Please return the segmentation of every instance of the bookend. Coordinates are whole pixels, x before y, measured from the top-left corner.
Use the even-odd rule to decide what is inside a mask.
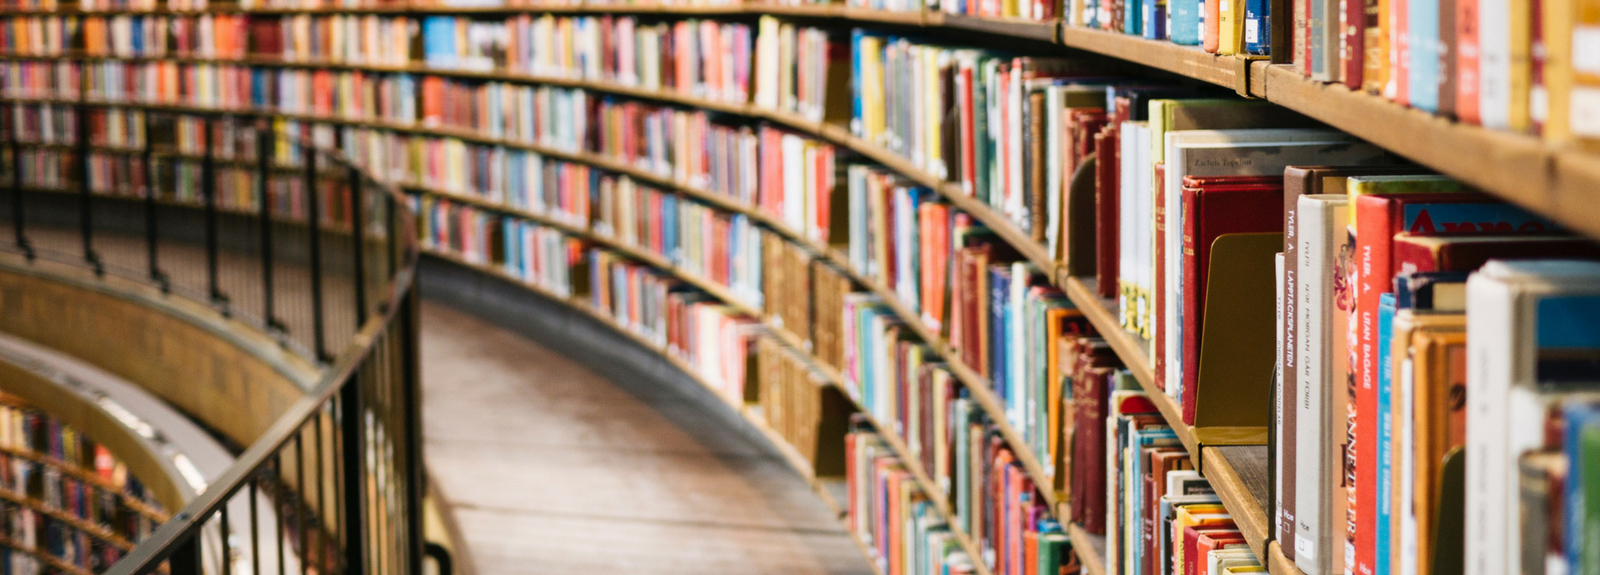
[[[1273,410],[1271,401],[1276,358],[1276,282],[1275,255],[1283,249],[1283,234],[1279,233],[1224,234],[1215,239],[1211,249],[1198,371],[1193,435],[1196,440],[1196,468],[1204,475],[1204,447],[1214,446],[1267,444]]]
[[[1438,500],[1435,506],[1434,540],[1426,543],[1433,547],[1433,575],[1460,575],[1464,572],[1465,476],[1465,448],[1458,446],[1445,455],[1441,464],[1438,490]]]

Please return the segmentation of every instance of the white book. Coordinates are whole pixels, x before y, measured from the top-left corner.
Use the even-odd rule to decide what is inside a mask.
[[[1286,346],[1285,317],[1294,308],[1288,305],[1287,299],[1293,292],[1286,290],[1286,258],[1290,257],[1284,252],[1280,252],[1275,255],[1275,289],[1276,293],[1275,336],[1275,367],[1273,380],[1274,392],[1273,437],[1279,438],[1273,442],[1273,461],[1277,462],[1276,473],[1272,473],[1274,509],[1282,509],[1284,496],[1284,474],[1283,469],[1285,460],[1284,429],[1284,402],[1278,399],[1293,388],[1285,385],[1287,378],[1283,371],[1290,368],[1283,363],[1284,351]],[[1269,518],[1275,530],[1278,522],[1276,517]]]
[[[1477,17],[1479,60],[1479,108],[1482,127],[1503,130],[1510,128],[1511,110],[1512,70],[1513,66],[1511,50],[1512,0],[1479,0]]]
[[[1298,263],[1296,318],[1297,330],[1295,373],[1285,374],[1295,382],[1297,416],[1295,456],[1296,475],[1295,564],[1307,575],[1328,575],[1342,571],[1334,568],[1336,539],[1343,534],[1343,498],[1331,496],[1338,481],[1337,472],[1344,427],[1344,321],[1346,315],[1339,307],[1339,279],[1345,275],[1339,268],[1339,256],[1349,239],[1345,226],[1349,197],[1340,194],[1303,195],[1296,206],[1299,229],[1296,248]]]
[[[779,67],[778,50],[780,23],[775,17],[763,15],[758,24],[757,51],[756,55],[757,61],[756,93],[755,100],[757,106],[766,109],[776,109],[778,100]]]
[[[1148,122],[1139,122],[1133,134],[1136,186],[1135,245],[1137,261],[1134,275],[1136,296],[1135,309],[1135,325],[1141,338],[1150,339],[1153,316],[1152,300],[1154,289],[1154,223],[1155,193],[1153,156],[1151,152],[1151,130]],[[1154,350],[1146,349],[1147,354]]]
[[[1490,261],[1467,281],[1468,393],[1465,497],[1466,501],[1465,568],[1466,575],[1489,575],[1520,572],[1519,484],[1517,459],[1522,452],[1542,445],[1545,407],[1556,395],[1539,371],[1541,339],[1558,339],[1567,332],[1594,328],[1578,325],[1595,318],[1571,316],[1570,301],[1600,299],[1600,263],[1556,260],[1534,261]]]
[[[1184,219],[1181,199],[1184,178],[1192,176],[1267,175],[1280,174],[1290,165],[1360,165],[1378,162],[1386,156],[1384,151],[1340,132],[1308,129],[1250,129],[1246,130],[1189,130],[1168,132],[1165,153],[1164,199],[1165,223],[1168,231],[1164,248],[1166,279],[1164,296],[1167,313],[1160,345],[1165,346],[1165,374],[1157,374],[1168,394],[1177,397],[1180,391],[1184,360],[1182,354],[1184,293],[1182,277]]]
[[[1119,223],[1118,227],[1119,243],[1118,293],[1119,315],[1123,327],[1128,330],[1134,327],[1130,322],[1131,313],[1129,296],[1131,283],[1131,274],[1134,268],[1133,255],[1133,234],[1132,217],[1135,212],[1133,187],[1137,184],[1133,174],[1135,161],[1133,160],[1135,148],[1132,132],[1136,123],[1124,121],[1119,128],[1119,175],[1118,179]]]

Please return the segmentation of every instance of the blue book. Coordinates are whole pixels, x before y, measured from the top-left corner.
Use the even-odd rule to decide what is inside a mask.
[[[451,68],[456,64],[457,48],[455,44],[456,36],[456,21],[454,17],[446,16],[430,16],[423,19],[422,28],[424,40],[423,44],[424,58],[427,65],[436,67]]]
[[[665,193],[662,197],[662,204],[664,212],[662,229],[666,239],[664,249],[669,260],[676,264],[682,261],[683,254],[679,240],[679,209],[677,205],[678,197]]]
[[[858,136],[862,135],[864,126],[860,126],[860,120],[863,116],[862,96],[861,92],[863,83],[862,76],[863,41],[868,35],[862,28],[856,28],[851,31],[851,62],[852,70],[851,74],[852,106],[853,132]]]
[[[1409,70],[1407,89],[1411,106],[1430,112],[1437,112],[1439,107],[1441,77],[1440,64],[1445,49],[1441,41],[1439,0],[1408,0],[1407,7],[1408,12],[1409,56]]]
[[[502,222],[502,230],[505,266],[506,272],[518,278],[524,278],[523,259],[521,255],[521,246],[519,230],[519,221],[513,218],[504,218]]]
[[[1203,3],[1195,0],[1171,0],[1168,7],[1171,22],[1167,30],[1168,39],[1175,44],[1186,45],[1199,45],[1203,36]]]
[[[1394,473],[1393,464],[1393,426],[1392,405],[1393,399],[1392,386],[1391,351],[1390,347],[1393,334],[1393,320],[1395,313],[1395,294],[1383,292],[1380,296],[1378,315],[1377,355],[1379,424],[1378,429],[1377,480],[1378,484],[1377,511],[1375,538],[1377,549],[1389,549],[1391,534],[1390,523],[1392,518]],[[1374,573],[1389,573],[1389,553],[1377,553],[1374,568]]]
[[[1007,349],[1012,342],[1008,341],[1009,332],[1006,321],[1009,302],[1011,277],[1008,267],[989,269],[991,298],[989,335],[990,343],[990,358],[989,356],[991,386],[1001,401],[1005,403],[1009,391],[1002,383],[1007,381]]]
[[[1168,2],[1164,0],[1147,0],[1142,3],[1142,24],[1143,36],[1148,39],[1160,40],[1167,38],[1167,18]]]
[[[1269,0],[1243,0],[1245,4],[1244,41],[1243,46],[1246,53],[1254,55],[1269,55],[1271,46],[1271,17],[1270,8],[1271,4]]]
[[[1125,0],[1123,8],[1123,14],[1124,22],[1123,31],[1125,34],[1138,36],[1143,34],[1143,20],[1144,10],[1143,5],[1155,0]]]

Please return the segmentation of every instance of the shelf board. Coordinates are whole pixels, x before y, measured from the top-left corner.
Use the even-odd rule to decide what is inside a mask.
[[[1268,446],[1256,446],[1239,446],[1205,447],[1202,457],[1206,460],[1205,476],[1231,515],[1252,550],[1264,566],[1268,562],[1267,545],[1273,534],[1272,523],[1267,516],[1266,503],[1271,494],[1268,473]]]
[[[1539,138],[1461,124],[1420,110],[1404,107],[1378,96],[1348,89],[1340,84],[1327,84],[1306,79],[1289,65],[1268,66],[1264,97],[1268,100],[1322,122],[1497,195],[1594,236],[1600,234],[1600,219],[1592,209],[1560,211],[1555,180],[1555,156]],[[1600,189],[1600,178],[1591,179],[1574,167],[1569,190]],[[1600,158],[1587,154],[1580,163],[1593,166]]]
[[[1058,38],[1059,20],[1051,20],[1041,21],[1017,18],[992,18],[948,13],[936,10],[927,12],[925,16],[925,25],[930,26],[977,32],[1017,39],[1025,39],[1039,42],[1054,43]]]
[[[1266,565],[1270,574],[1275,575],[1306,575],[1291,561],[1283,554],[1279,541],[1272,541],[1268,547],[1268,558]]]
[[[1105,536],[1101,535],[1094,535],[1087,532],[1078,524],[1074,523],[1067,526],[1067,531],[1075,553],[1079,560],[1084,572],[1088,575],[1106,575],[1104,560],[1106,548]]]
[[[1243,95],[1248,95],[1250,63],[1266,57],[1224,56],[1209,53],[1198,47],[1180,45],[1116,32],[1063,25],[1060,35],[1062,45],[1140,64],[1231,89]]]

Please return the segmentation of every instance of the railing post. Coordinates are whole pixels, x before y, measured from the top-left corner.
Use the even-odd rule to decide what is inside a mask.
[[[277,319],[275,312],[273,225],[270,193],[271,175],[275,141],[270,121],[264,121],[257,119],[257,167],[256,194],[258,201],[258,216],[260,221],[261,269],[263,281],[263,320],[269,330],[287,331],[283,323]]]
[[[340,420],[343,474],[342,485],[345,521],[344,574],[364,574],[366,570],[366,552],[368,548],[365,501],[366,476],[365,471],[365,419],[361,388],[361,372],[359,369],[343,386],[340,392]]]
[[[78,168],[80,184],[80,229],[84,260],[93,270],[97,276],[103,276],[104,270],[103,263],[93,249],[93,194],[90,177],[90,136],[88,106],[80,101],[75,110],[78,128],[76,142]]]
[[[424,466],[420,377],[419,329],[420,309],[418,290],[414,285],[401,300],[396,320],[401,338],[400,351],[402,366],[400,377],[402,408],[405,414],[404,444],[406,468],[402,470],[404,477],[406,504],[408,567],[410,573],[421,575],[426,543],[423,533],[423,502],[426,490]],[[441,573],[450,573],[445,566],[441,564]]]
[[[163,293],[170,293],[170,282],[165,273],[160,270],[158,259],[158,213],[156,169],[151,138],[150,112],[146,108],[141,115],[144,136],[142,150],[142,155],[145,196],[144,201],[148,267],[149,277],[159,286]]]
[[[352,165],[348,167],[347,172],[349,191],[351,195],[351,235],[353,246],[354,266],[353,264],[354,303],[356,307],[356,324],[358,329],[365,323],[368,315],[366,286],[365,281],[365,266],[363,217],[364,209],[362,189],[362,175],[359,169]]]
[[[200,542],[200,536],[191,536],[177,544],[176,548],[168,558],[171,575],[204,575]]]
[[[318,361],[326,361],[331,357],[326,351],[324,327],[325,322],[323,300],[320,203],[318,196],[316,151],[309,139],[302,143],[305,159],[305,178],[308,218],[307,226],[310,236],[309,248],[313,317],[313,352]]]
[[[202,197],[204,204],[204,225],[208,291],[212,303],[218,305],[225,316],[229,315],[227,295],[222,291],[219,278],[218,217],[216,193],[215,150],[216,149],[214,116],[206,115],[203,119],[202,128],[205,133],[202,139],[205,143],[202,159],[201,179]]]
[[[14,104],[11,108],[10,135],[9,141],[12,164],[11,192],[13,203],[13,223],[16,246],[30,263],[35,257],[35,253],[25,233],[24,192],[20,138],[20,130],[17,119],[18,113],[17,108],[19,104]]]

